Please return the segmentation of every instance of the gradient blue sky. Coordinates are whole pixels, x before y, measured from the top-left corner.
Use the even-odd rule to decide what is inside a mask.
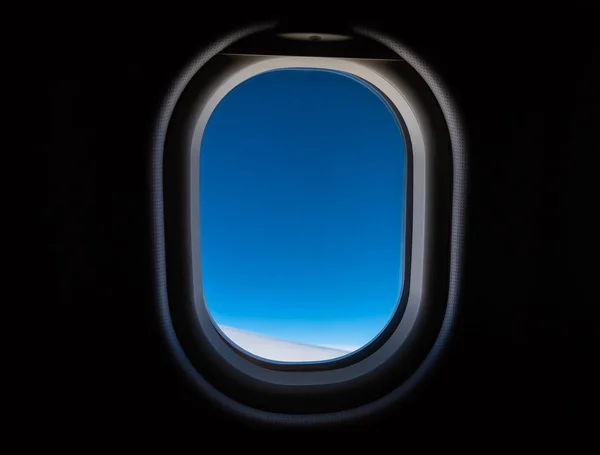
[[[249,79],[232,90],[219,104],[210,118],[201,143],[200,162],[200,225],[202,280],[206,305],[217,323],[278,338],[312,344],[359,347],[373,339],[387,323],[395,308],[401,287],[401,250],[404,202],[405,146],[396,119],[380,96],[364,83],[341,73],[310,69],[290,69],[267,72]]]

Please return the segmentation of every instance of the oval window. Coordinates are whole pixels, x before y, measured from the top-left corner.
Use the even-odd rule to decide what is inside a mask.
[[[394,315],[402,289],[406,179],[406,148],[398,118],[378,91],[362,80],[341,72],[307,68],[292,68],[269,71],[250,78],[232,89],[215,108],[205,128],[200,147],[200,244],[202,288],[207,309],[224,338],[237,348],[262,359],[281,362],[310,362],[330,360],[354,353],[376,338]]]

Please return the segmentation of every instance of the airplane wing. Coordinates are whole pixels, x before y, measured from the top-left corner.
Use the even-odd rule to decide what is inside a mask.
[[[300,362],[329,360],[344,356],[354,350],[339,349],[321,346],[300,343],[282,340],[238,329],[225,326],[219,326],[222,332],[232,341],[244,350],[256,356],[275,361],[288,362]]]

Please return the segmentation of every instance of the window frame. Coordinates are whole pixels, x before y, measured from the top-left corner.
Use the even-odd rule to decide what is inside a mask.
[[[419,309],[426,304],[423,298],[423,257],[426,246],[425,231],[427,206],[426,187],[429,180],[426,173],[427,161],[431,160],[431,147],[427,148],[426,133],[420,125],[427,124],[422,117],[422,109],[402,93],[408,90],[400,79],[394,84],[388,81],[397,79],[380,60],[316,57],[237,55],[220,55],[222,59],[229,60],[216,81],[218,88],[204,96],[196,97],[197,103],[192,109],[192,118],[197,118],[193,131],[188,137],[190,200],[189,229],[186,234],[190,236],[192,273],[196,316],[210,344],[230,366],[257,380],[282,385],[327,385],[352,380],[377,368],[399,350],[410,338],[411,333],[418,328],[423,312]],[[365,356],[363,349],[378,341],[379,336],[362,349],[341,358],[327,361],[290,363],[263,360],[231,345],[213,320],[205,304],[202,288],[200,256],[199,181],[199,170],[202,137],[206,126],[215,108],[229,92],[248,79],[270,71],[289,68],[310,68],[342,72],[361,79],[382,94],[390,104],[399,123],[405,144],[406,167],[405,188],[406,200],[412,199],[410,204],[404,204],[403,229],[398,235],[404,235],[402,253],[403,268],[402,289],[407,289],[407,293],[400,294],[394,314],[382,332],[392,325],[397,324],[383,344]],[[423,207],[416,213],[409,208]],[[411,229],[406,229],[407,221],[412,224]],[[410,263],[405,261],[406,256],[412,258]]]
[[[237,385],[262,397],[247,405],[269,412],[296,412],[291,407],[309,393],[314,401],[334,390],[347,397],[359,388],[375,383],[390,367],[404,364],[405,376],[396,378],[396,388],[404,379],[414,377],[415,368],[429,357],[447,328],[447,319],[456,302],[451,300],[456,283],[452,278],[452,254],[457,255],[456,219],[457,175],[461,198],[465,185],[465,172],[456,172],[456,151],[443,105],[432,89],[427,97],[423,91],[432,88],[407,60],[259,55],[242,55],[212,58],[214,65],[208,72],[201,69],[216,52],[211,52],[211,56],[203,62],[197,62],[184,75],[178,93],[171,93],[157,127],[155,151],[159,149],[161,162],[153,161],[155,230],[159,308],[168,345],[189,378],[207,394],[220,403],[228,398],[243,402],[242,394],[234,396]],[[211,318],[203,302],[200,270],[199,201],[199,157],[202,132],[214,108],[231,89],[247,79],[263,72],[287,67],[313,67],[345,72],[362,79],[381,92],[397,111],[405,140],[407,161],[406,175],[405,236],[410,235],[410,248],[403,248],[410,258],[410,263],[403,262],[404,279],[402,289],[406,295],[406,305],[388,324],[389,336],[380,336],[364,348],[343,358],[319,362],[287,363],[260,360],[254,356],[240,355],[240,350],[231,346]],[[428,261],[443,249],[443,243],[431,240],[432,231],[443,231],[440,237],[448,236],[448,255],[442,254],[438,271],[431,272]],[[439,229],[434,221],[439,217],[439,203],[433,200],[442,192],[449,193],[446,210],[452,216]],[[439,185],[436,176],[442,175],[435,168],[447,164],[454,168],[452,185]],[[448,275],[443,302],[432,291],[440,270]],[[175,236],[180,236],[177,260],[167,258],[165,244],[173,245]],[[264,399],[268,395],[292,398],[282,408]],[[376,397],[368,397],[357,405],[364,406],[389,394],[395,387],[387,387]],[[176,271],[167,291],[167,264],[181,263],[171,269]],[[305,413],[326,412],[333,408],[326,405],[320,409],[313,407]],[[230,383],[218,389],[215,383],[228,378]],[[178,189],[167,195],[165,184]],[[220,375],[210,377],[212,369],[220,370]],[[182,169],[186,170],[185,179],[177,178]],[[426,331],[430,342],[423,345]],[[462,222],[462,206],[457,219]],[[350,407],[346,401],[341,410]],[[419,352],[417,361],[410,360]],[[202,370],[202,362],[209,365]]]

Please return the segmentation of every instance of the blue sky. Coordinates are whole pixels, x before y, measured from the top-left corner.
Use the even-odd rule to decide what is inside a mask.
[[[373,339],[386,324],[394,311],[401,286],[401,250],[404,201],[405,147],[397,121],[383,100],[371,88],[352,77],[336,72],[308,69],[289,69],[267,72],[249,79],[232,90],[219,104],[210,118],[201,143],[200,160],[200,236],[203,291],[208,309],[217,323],[278,338],[310,344],[359,347]]]

